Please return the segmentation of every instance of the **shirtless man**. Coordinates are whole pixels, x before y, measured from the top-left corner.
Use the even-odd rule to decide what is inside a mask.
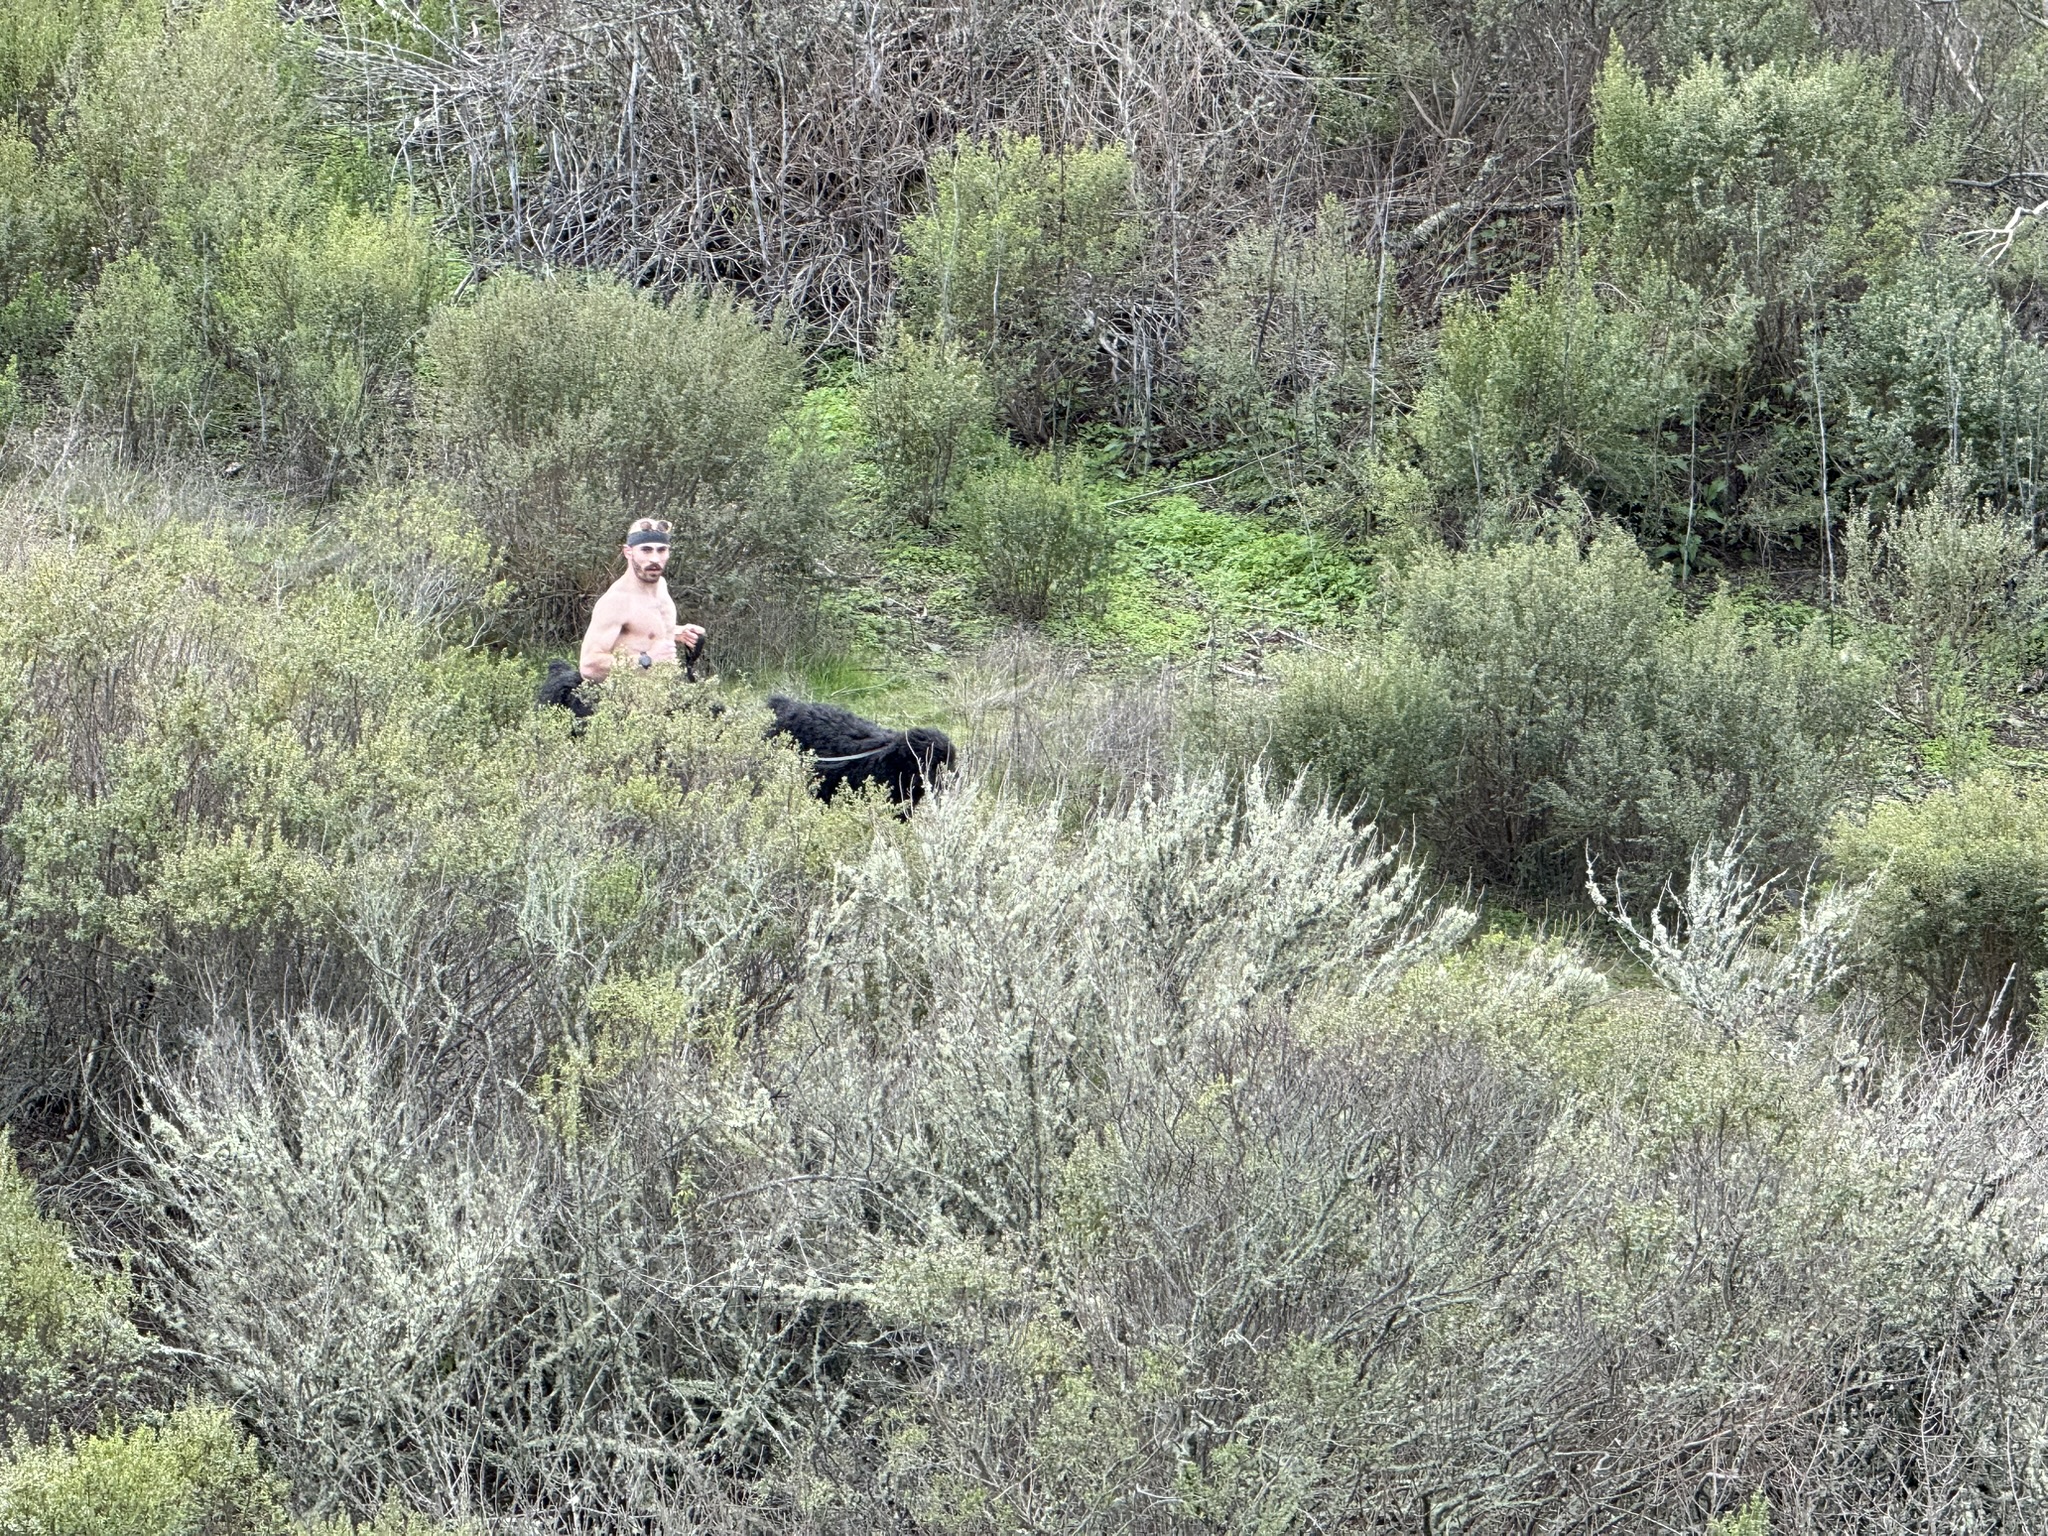
[[[670,524],[654,519],[640,519],[633,524],[622,547],[627,568],[596,604],[580,650],[579,668],[582,678],[602,682],[623,653],[629,665],[643,667],[676,662],[678,645],[688,651],[701,641],[706,631],[696,624],[677,625],[675,605],[663,578],[669,554]]]

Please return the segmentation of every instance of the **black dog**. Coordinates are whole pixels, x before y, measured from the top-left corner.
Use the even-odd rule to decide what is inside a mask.
[[[843,786],[855,789],[879,783],[897,805],[916,804],[936,783],[939,772],[955,765],[955,747],[944,733],[931,727],[889,730],[837,706],[773,696],[767,702],[775,718],[766,735],[785,735],[814,757],[814,790],[826,802]]]
[[[577,666],[556,658],[549,662],[547,675],[534,696],[537,707],[560,707],[568,710],[577,718],[578,727],[595,712],[596,704],[579,689],[584,680]]]

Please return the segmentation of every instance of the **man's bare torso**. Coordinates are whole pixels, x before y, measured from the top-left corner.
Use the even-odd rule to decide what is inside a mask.
[[[676,607],[663,578],[650,583],[643,581],[629,568],[601,597],[595,607],[583,647],[582,668],[586,676],[603,676],[598,660],[624,650],[630,663],[637,664],[643,655],[650,663],[676,660]]]
[[[599,608],[611,603],[621,625],[620,640],[615,649],[623,648],[636,655],[645,654],[656,660],[672,660],[676,658],[675,630],[677,626],[677,609],[664,579],[658,580],[650,587],[639,581],[630,571],[620,577],[600,600]]]

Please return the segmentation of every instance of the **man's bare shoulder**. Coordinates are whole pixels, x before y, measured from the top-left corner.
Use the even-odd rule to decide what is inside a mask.
[[[592,614],[593,619],[616,615],[632,608],[633,594],[626,589],[624,582],[620,581],[610,586],[599,597],[593,607]]]

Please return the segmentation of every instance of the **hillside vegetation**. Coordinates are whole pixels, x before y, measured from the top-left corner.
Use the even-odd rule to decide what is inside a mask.
[[[13,0],[0,13],[0,1536],[446,1536],[481,1531],[863,1536],[2039,1532],[2048,1514],[2048,502],[2048,20],[2007,0],[1845,6],[1826,0],[1339,0],[1339,4],[609,5],[592,0]],[[716,677],[619,669],[586,725],[533,704],[643,515],[673,520],[679,613],[709,627]],[[764,731],[772,689],[951,732],[961,771],[908,816],[875,797],[815,798],[804,757]]]

